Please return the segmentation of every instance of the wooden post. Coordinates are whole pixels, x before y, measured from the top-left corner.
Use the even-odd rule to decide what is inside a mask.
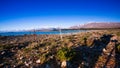
[[[59,29],[61,41],[63,41],[61,31],[60,27]]]
[[[34,31],[34,42],[36,39],[35,28]]]

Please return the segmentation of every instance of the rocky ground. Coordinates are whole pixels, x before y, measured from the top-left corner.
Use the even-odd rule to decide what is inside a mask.
[[[72,34],[62,35],[62,39],[60,35],[33,35],[15,36],[0,36],[0,68],[120,68],[120,31],[119,29],[117,30],[93,30],[91,31],[74,34]]]

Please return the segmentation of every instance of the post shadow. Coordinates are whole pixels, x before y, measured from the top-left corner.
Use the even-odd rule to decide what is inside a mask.
[[[116,62],[117,57],[116,59],[116,53],[117,47],[115,47],[119,44],[116,43],[119,41],[115,40],[111,40],[111,44],[112,43],[116,44],[114,45],[112,50],[111,51],[109,56],[108,54],[108,57],[103,67],[106,68],[107,64],[111,58],[112,57],[112,53],[113,55],[115,50],[115,57],[114,55],[115,59],[115,67],[114,68],[118,67],[116,65],[117,60]]]
[[[115,67],[113,68],[120,68],[120,51],[118,50],[118,46],[120,46],[120,43],[119,43],[115,45]]]
[[[84,45],[87,45],[87,38],[84,38]]]
[[[72,67],[74,68],[78,67],[87,68],[95,68],[96,63],[98,60],[100,55],[101,56],[103,52],[104,47],[105,49],[106,47],[110,41],[110,37],[111,39],[112,35],[104,35],[99,39],[95,38],[91,46],[89,48],[87,45],[87,38],[84,39],[84,42],[85,46],[80,46],[73,49],[78,53],[80,53],[79,57],[76,57],[76,56],[72,59],[73,65],[75,65],[74,62],[79,62],[77,63],[76,63],[76,67]]]

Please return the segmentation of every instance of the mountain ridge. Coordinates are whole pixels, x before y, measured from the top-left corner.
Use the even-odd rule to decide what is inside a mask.
[[[101,22],[97,23],[95,22],[91,22],[93,23],[88,23],[80,25],[71,26],[70,29],[74,29],[87,28],[120,28],[120,22],[115,22],[117,23],[113,22],[115,23],[107,23]]]

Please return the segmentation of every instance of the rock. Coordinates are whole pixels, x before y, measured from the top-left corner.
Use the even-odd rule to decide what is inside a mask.
[[[84,65],[84,62],[80,63],[83,65]]]
[[[23,59],[23,56],[21,56],[20,59]]]
[[[89,66],[89,63],[88,62],[84,62],[84,61],[80,64],[87,66]]]
[[[1,55],[5,54],[5,52],[4,50],[1,54],[3,54]]]
[[[89,62],[88,64],[86,61],[85,66],[89,66]]]
[[[50,68],[50,67],[47,63],[45,67],[46,68]]]
[[[40,63],[41,62],[39,58],[36,62],[36,63]]]
[[[30,65],[26,62],[24,62],[26,66],[28,66]]]
[[[31,61],[27,64],[32,64],[32,61]]]
[[[51,55],[50,58],[53,59],[54,57],[54,55]]]
[[[105,53],[109,56],[111,54],[109,53]]]
[[[107,52],[107,51],[104,47],[103,50],[104,53]]]
[[[14,68],[17,66],[15,65],[13,65]]]
[[[61,67],[66,67],[67,66],[67,62],[65,61],[64,60],[61,64]]]
[[[25,60],[24,64],[27,66],[28,66],[33,63],[31,62],[33,61],[26,62]]]
[[[58,65],[60,65],[61,64],[58,60]]]

